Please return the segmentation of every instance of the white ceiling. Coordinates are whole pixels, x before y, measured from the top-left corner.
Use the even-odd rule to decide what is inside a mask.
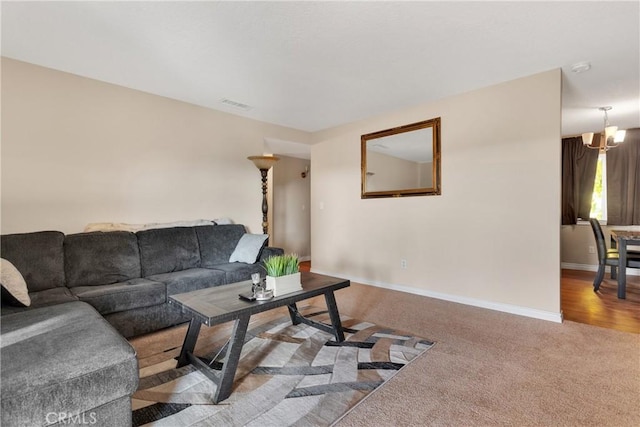
[[[256,119],[309,131],[315,131],[556,68],[563,68],[562,135],[602,130],[603,119],[599,106],[611,105],[610,121],[621,128],[640,127],[640,2],[230,2],[2,2],[2,55],[48,67]],[[572,63],[589,60],[592,70],[578,74],[570,72]],[[220,103],[223,98],[251,106],[247,111]]]

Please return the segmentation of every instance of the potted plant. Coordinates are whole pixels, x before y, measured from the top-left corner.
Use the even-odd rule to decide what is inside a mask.
[[[273,290],[274,297],[280,295],[301,290],[302,289],[299,270],[299,259],[297,254],[285,254],[269,257],[264,262],[264,267],[266,271],[266,290]]]

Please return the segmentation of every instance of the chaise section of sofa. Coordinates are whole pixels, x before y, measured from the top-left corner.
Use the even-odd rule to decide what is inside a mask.
[[[28,426],[69,425],[74,420],[97,426],[131,426],[131,410],[130,397],[137,388],[138,380],[138,366],[134,348],[94,309],[84,302],[71,302],[3,316],[1,324],[2,339],[0,353],[1,361],[1,424],[8,426]]]

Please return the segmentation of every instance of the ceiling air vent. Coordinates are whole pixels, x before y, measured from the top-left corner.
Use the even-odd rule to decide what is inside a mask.
[[[239,109],[247,111],[251,109],[252,107],[246,104],[245,104],[228,99],[224,98],[219,101],[223,104]]]

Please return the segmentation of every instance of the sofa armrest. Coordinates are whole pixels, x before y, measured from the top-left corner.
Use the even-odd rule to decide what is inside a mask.
[[[273,247],[264,247],[262,251],[260,257],[259,256],[258,262],[262,262],[266,260],[268,258],[272,256],[283,255],[285,251],[281,248]]]

